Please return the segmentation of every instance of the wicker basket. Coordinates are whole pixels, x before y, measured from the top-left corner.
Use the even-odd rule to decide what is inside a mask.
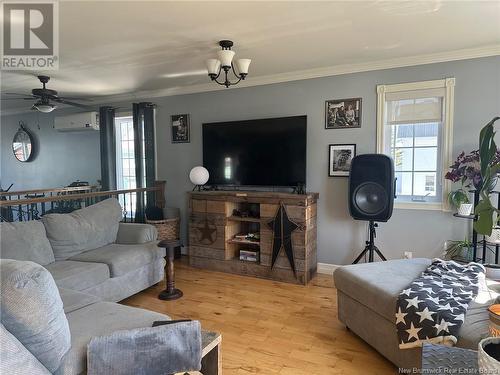
[[[180,229],[180,222],[179,217],[163,219],[161,220],[148,220],[146,216],[145,223],[153,225],[157,228],[158,234],[158,240],[166,240],[170,241],[179,239]]]

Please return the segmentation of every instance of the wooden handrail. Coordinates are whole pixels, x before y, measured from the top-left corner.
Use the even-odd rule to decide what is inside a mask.
[[[88,193],[64,195],[60,195],[45,197],[25,199],[7,200],[0,200],[0,207],[13,206],[32,204],[56,201],[73,200],[83,199],[102,196],[113,196],[121,194],[155,191],[159,193],[160,197],[164,197],[164,193],[165,181],[159,181],[154,187],[119,190],[103,191],[99,191]]]
[[[0,192],[0,196],[25,195],[30,194],[44,193],[46,192],[61,193],[66,192],[86,190],[90,190],[100,188],[100,186],[96,185],[85,185],[87,186],[71,187],[66,187],[38,189],[27,190],[13,191],[4,191]]]

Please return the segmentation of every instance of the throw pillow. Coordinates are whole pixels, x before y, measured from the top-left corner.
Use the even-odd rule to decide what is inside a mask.
[[[118,200],[114,198],[110,198],[90,206],[80,209],[68,214],[50,214],[42,216],[42,221],[45,226],[48,238],[52,246],[56,260],[65,260],[82,252],[99,248],[107,245],[116,241],[120,221],[122,218],[122,210]]]
[[[49,240],[47,238],[44,225],[39,220],[31,220],[31,221],[8,223],[9,222],[0,223],[0,258],[30,261],[43,265],[47,265],[55,261],[54,256]]]
[[[54,372],[60,365],[64,356],[69,350],[71,346],[71,339],[69,327],[63,308],[63,304],[56,285],[50,273],[43,267],[33,262],[2,259],[0,263],[1,321],[5,328],[17,338],[50,372]]]

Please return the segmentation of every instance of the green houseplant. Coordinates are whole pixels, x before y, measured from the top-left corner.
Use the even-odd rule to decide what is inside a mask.
[[[490,194],[497,182],[497,175],[500,170],[500,163],[494,162],[497,154],[497,147],[494,138],[496,133],[494,130],[494,124],[500,117],[496,116],[480,131],[479,146],[481,181],[479,188],[479,201],[475,209],[475,213],[478,219],[474,222],[474,229],[480,234],[486,235],[490,236],[494,227],[498,225],[499,219],[499,210],[493,206],[490,198]]]
[[[448,196],[448,200],[450,204],[451,205],[457,208],[462,204],[466,204],[470,203],[469,197],[467,192],[463,189],[462,188],[454,191],[451,191]]]
[[[461,241],[447,241],[445,252],[445,259],[456,259],[458,258],[468,260],[470,259],[472,244],[473,243],[466,238]]]
[[[465,216],[470,215],[473,208],[469,198],[469,193],[462,188],[454,191],[449,192],[448,198],[449,204],[453,207],[457,208],[459,215]]]

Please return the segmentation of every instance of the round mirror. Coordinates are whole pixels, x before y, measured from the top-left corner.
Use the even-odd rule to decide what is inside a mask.
[[[32,137],[30,133],[25,129],[21,127],[16,133],[13,139],[12,146],[14,155],[16,159],[22,162],[28,162],[33,155],[34,151],[34,142]]]

